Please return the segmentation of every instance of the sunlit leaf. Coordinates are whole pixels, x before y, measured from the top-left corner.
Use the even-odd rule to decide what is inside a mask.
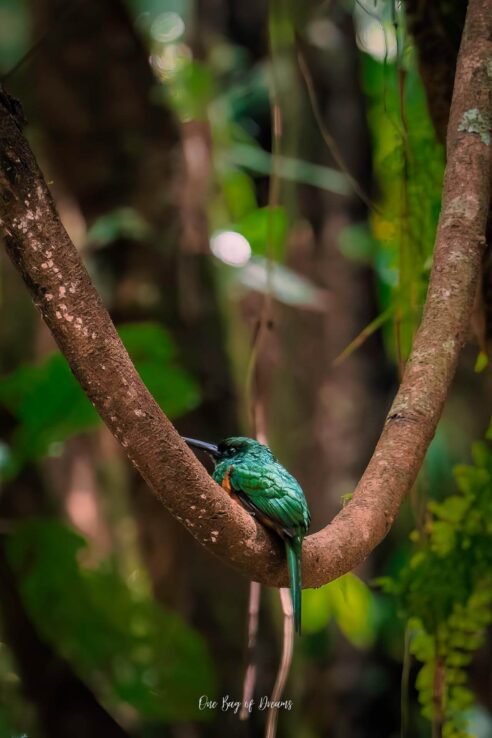
[[[362,55],[362,83],[368,98],[368,118],[372,135],[373,162],[378,185],[380,213],[371,214],[371,224],[376,241],[375,264],[382,287],[383,310],[391,304],[393,308],[393,321],[386,326],[384,333],[389,351],[396,359],[408,356],[420,318],[426,292],[438,217],[440,211],[442,178],[444,169],[444,151],[438,143],[429,115],[425,93],[413,54],[404,54],[405,79],[399,86],[388,81],[396,72],[395,63],[380,63],[366,55]]]
[[[230,216],[233,221],[238,220],[244,217],[256,209],[257,205],[254,185],[250,177],[243,172],[237,170],[230,171],[222,178],[221,182],[224,199]]]
[[[303,631],[307,633],[314,633],[326,627],[333,619],[350,642],[359,647],[369,647],[375,638],[375,628],[371,618],[372,595],[369,589],[358,577],[350,573],[318,589],[309,589],[303,591]]]
[[[234,230],[244,236],[249,243],[255,255],[266,255],[279,261],[283,259],[288,228],[288,222],[285,210],[280,207],[263,207],[255,210],[234,224]]]
[[[482,373],[488,365],[489,360],[487,355],[484,351],[480,351],[477,356],[474,368],[475,373]]]
[[[214,81],[211,71],[203,64],[197,61],[190,60],[178,67],[170,82],[170,99],[177,113],[183,121],[198,120],[204,120],[207,115],[207,107],[213,98],[214,90]]]

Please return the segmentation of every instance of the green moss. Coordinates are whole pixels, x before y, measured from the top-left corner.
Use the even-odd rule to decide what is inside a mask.
[[[418,545],[410,560],[395,579],[385,582],[385,590],[396,597],[399,611],[406,620],[412,636],[410,651],[422,665],[416,682],[422,715],[430,720],[436,719],[436,707],[444,720],[443,736],[471,738],[468,728],[466,711],[473,702],[473,694],[468,685],[468,668],[475,652],[483,645],[488,627],[492,621],[492,499],[490,493],[492,485],[492,449],[488,443],[477,443],[472,447],[473,465],[455,467],[454,476],[457,489],[443,501],[431,500],[427,507],[425,530],[413,532],[412,540]],[[440,675],[441,697],[436,705],[436,674]]]

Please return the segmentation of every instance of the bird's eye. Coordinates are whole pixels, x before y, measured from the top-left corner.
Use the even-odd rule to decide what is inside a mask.
[[[232,455],[236,454],[237,450],[235,447],[230,447],[229,450],[229,454]]]

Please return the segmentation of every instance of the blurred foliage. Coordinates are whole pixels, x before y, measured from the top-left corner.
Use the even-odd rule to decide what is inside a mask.
[[[285,262],[289,235],[298,218],[295,202],[273,208],[274,215],[256,201],[255,184],[259,177],[274,176],[297,185],[306,184],[340,194],[351,194],[351,185],[345,173],[274,150],[274,156],[262,148],[255,135],[258,129],[256,121],[269,110],[269,92],[274,89],[281,100],[296,106],[298,75],[295,62],[294,24],[300,20],[289,3],[273,3],[270,14],[271,58],[253,66],[249,65],[246,52],[222,38],[216,42],[206,61],[195,60],[183,37],[162,39],[152,32],[152,11],[146,21],[146,29],[153,52],[154,69],[163,82],[162,93],[170,100],[182,121],[204,120],[208,122],[213,143],[213,178],[216,186],[209,198],[208,211],[211,231],[229,230],[241,233],[250,243],[253,254]],[[379,189],[378,207],[370,215],[370,232],[365,225],[350,226],[339,247],[347,257],[373,264],[378,277],[382,319],[377,321],[374,330],[386,325],[387,351],[400,362],[408,356],[425,297],[439,210],[444,161],[444,152],[437,142],[429,116],[414,49],[406,35],[403,10],[389,2],[378,2],[364,19],[384,30],[385,54],[379,56],[373,51],[361,54],[361,78],[372,137],[374,170]],[[265,292],[263,277],[248,275],[247,288]],[[306,302],[284,300],[283,291],[274,289],[271,281],[270,290],[279,302],[306,306]],[[174,4],[164,4],[162,9],[167,13],[174,10]],[[398,41],[392,51],[395,25],[398,31]],[[230,279],[243,283],[243,275],[231,275]],[[251,274],[261,274],[254,267]]]
[[[1,642],[0,647],[0,738],[21,738],[28,735],[32,738],[37,738],[38,734],[34,709],[26,700],[21,693],[21,681],[17,671],[15,660],[7,644]]]
[[[444,159],[443,149],[437,142],[428,112],[422,83],[418,73],[415,51],[408,44],[402,57],[391,63],[378,61],[367,54],[362,57],[362,81],[368,104],[368,118],[373,140],[373,163],[380,191],[379,210],[371,214],[371,225],[376,247],[373,257],[380,284],[380,297],[383,311],[391,306],[394,324],[399,335],[397,358],[406,359],[409,353],[414,333],[419,322],[425,297],[440,206]],[[367,256],[369,245],[366,237],[360,240],[360,259]],[[388,352],[394,353],[394,329],[387,333]]]
[[[153,24],[160,15],[152,8],[145,19],[143,26],[153,53],[151,58],[154,70],[162,82],[161,93],[184,123],[194,120],[207,121],[213,144],[212,157],[212,185],[207,205],[211,233],[227,231],[242,234],[250,244],[253,260],[246,268],[218,265],[218,281],[234,288],[228,292],[229,298],[238,285],[263,293],[268,292],[284,304],[322,310],[326,308],[325,301],[315,286],[285,265],[289,237],[297,214],[284,205],[261,206],[256,187],[258,178],[272,175],[297,183],[307,184],[341,194],[350,192],[346,176],[334,169],[277,153],[273,156],[262,148],[255,135],[258,129],[255,118],[269,113],[270,103],[269,96],[274,77],[279,72],[289,85],[296,70],[284,70],[285,44],[289,48],[288,65],[293,51],[290,47],[294,30],[288,17],[280,17],[270,28],[278,28],[277,41],[280,71],[273,69],[278,62],[269,59],[252,66],[245,50],[231,44],[223,38],[217,39],[205,62],[196,60],[182,35],[164,39],[155,33]],[[272,266],[272,279],[265,265],[255,256],[281,263],[282,267]],[[165,15],[176,11],[174,3],[164,3],[159,10]]]
[[[170,87],[170,99],[177,113],[183,121],[196,120],[206,119],[208,106],[214,95],[214,80],[211,70],[199,62],[191,60],[185,56],[174,68],[172,83]]]
[[[275,169],[283,180],[289,180],[301,184],[306,184],[338,194],[345,195],[350,194],[350,186],[346,176],[337,170],[292,157],[278,156],[275,159]],[[224,160],[232,165],[241,166],[254,174],[271,175],[273,171],[273,155],[250,143],[246,144],[242,143],[233,144],[223,155]]]
[[[473,448],[473,465],[455,467],[454,475],[458,491],[439,502],[432,500],[427,504],[427,518],[424,530],[413,532],[412,537],[418,548],[398,577],[382,581],[385,589],[396,597],[401,613],[412,633],[411,652],[423,664],[416,681],[423,714],[432,721],[444,720],[443,738],[469,738],[465,711],[474,703],[473,693],[467,685],[467,669],[475,653],[484,643],[487,627],[492,621],[492,500],[490,493],[492,482],[492,450],[486,443],[476,443]]]
[[[374,642],[376,634],[375,623],[373,616],[374,608],[373,595],[365,583],[355,575],[350,573],[318,589],[305,590],[303,594],[303,631],[307,634],[315,633],[325,628],[331,619],[336,623],[340,630],[353,645],[362,648],[367,648]]]
[[[247,355],[250,348],[243,323],[234,314],[234,306],[247,289],[268,294],[284,305],[323,312],[327,307],[327,293],[289,266],[290,248],[302,222],[297,187],[306,185],[342,197],[353,192],[346,172],[303,159],[296,148],[299,119],[313,115],[301,85],[294,44],[295,25],[308,10],[289,3],[271,3],[269,55],[253,63],[249,50],[215,33],[210,45],[196,27],[196,4],[191,0],[131,0],[138,28],[147,43],[157,82],[152,99],[170,104],[182,125],[201,124],[210,176],[205,205],[211,233],[231,232],[242,235],[252,248],[247,263],[235,266],[213,259],[219,300],[228,299],[225,319],[231,321],[231,343]],[[353,574],[303,595],[303,648],[309,664],[298,679],[310,678],[310,671],[331,663],[330,639],[338,629],[355,649],[380,648],[379,658],[399,662],[403,648],[403,628],[394,615],[396,604],[412,636],[411,651],[421,664],[417,683],[423,714],[436,723],[436,693],[445,722],[442,738],[462,738],[472,733],[470,714],[490,731],[489,713],[478,714],[467,680],[467,668],[490,623],[492,508],[487,498],[492,472],[491,451],[481,443],[474,448],[475,465],[455,469],[459,492],[445,498],[452,463],[442,433],[430,447],[425,474],[436,499],[427,505],[426,524],[412,535],[417,549],[408,562],[408,545],[399,529],[393,535],[391,552],[382,564],[392,576],[384,585],[390,596],[375,595]],[[42,634],[72,665],[111,711],[129,705],[142,720],[173,721],[208,717],[210,711],[197,711],[197,694],[214,694],[214,669],[202,638],[177,616],[153,603],[148,586],[135,587],[122,573],[121,550],[92,569],[83,565],[85,540],[59,522],[46,520],[23,523],[9,538],[9,557],[18,575],[25,607]],[[336,246],[346,258],[372,269],[377,282],[379,314],[343,353],[345,359],[366,337],[382,327],[388,356],[400,364],[408,355],[425,296],[440,205],[444,155],[433,134],[413,46],[406,35],[402,4],[386,0],[357,0],[354,7],[361,79],[371,136],[376,205],[365,220],[347,225]],[[10,444],[0,442],[0,472],[11,479],[26,463],[62,453],[65,439],[96,427],[100,421],[60,354],[53,354],[0,378],[0,403],[17,423]],[[146,385],[172,419],[197,407],[201,399],[195,381],[181,368],[168,332],[158,324],[140,323],[120,327],[121,336]],[[12,68],[29,47],[29,26],[25,2],[0,0],[0,69]],[[119,208],[102,216],[85,235],[90,245],[103,246],[118,239],[139,240],[148,238],[148,225],[134,209]],[[12,737],[22,723],[14,692],[19,680],[9,654],[1,658],[0,685],[5,710],[0,714],[0,736]],[[321,6],[303,32],[309,43],[328,56],[342,54],[337,25]],[[276,88],[285,123],[281,139],[269,146],[262,130],[270,116],[271,90]],[[266,205],[269,176],[283,184],[279,200]],[[482,351],[477,357],[476,372],[486,371],[488,359]],[[319,734],[304,724],[299,735],[313,737]],[[130,526],[127,509],[113,513]],[[240,363],[239,380],[244,379],[244,362]]]
[[[232,226],[233,230],[244,236],[248,241],[254,254],[268,256],[283,262],[283,254],[288,226],[287,217],[284,209],[279,207],[252,209],[254,210],[244,215],[239,222]]]
[[[144,241],[148,239],[150,234],[150,229],[148,225],[139,213],[135,210],[131,208],[118,208],[98,218],[88,230],[86,236],[86,241],[92,245],[101,246],[105,246],[119,239],[125,239],[139,241]]]
[[[81,566],[79,556],[85,545],[84,538],[56,520],[32,520],[19,526],[8,540],[7,552],[11,565],[21,581],[21,594],[28,612],[41,635],[64,657],[70,662],[80,676],[113,708],[121,701],[134,707],[142,718],[175,721],[207,718],[207,711],[198,711],[198,698],[204,692],[210,695],[214,693],[214,672],[211,660],[202,638],[177,615],[156,604],[148,592],[129,587],[118,574],[114,562],[105,561],[92,570]]]
[[[2,0],[0,7],[0,72],[2,75],[8,73],[17,63],[29,47],[29,23],[26,4],[18,0]]]
[[[237,272],[236,276],[238,281],[245,286],[251,289],[272,295],[278,300],[286,305],[316,310],[322,312],[326,309],[327,301],[326,291],[316,287],[311,281],[282,265],[268,262],[258,257],[251,260],[249,264]]]
[[[101,421],[94,408],[83,392],[63,356],[56,352],[38,363],[22,366],[0,380],[0,402],[14,417],[17,423],[13,435],[9,453],[4,455],[3,465],[0,470],[5,479],[17,473],[25,462],[49,454],[60,454],[60,444],[72,435],[95,428]],[[154,323],[135,323],[119,326],[119,333],[142,379],[154,397],[169,417],[173,418],[195,407],[199,401],[199,393],[196,383],[177,363],[175,350],[170,336],[162,326]]]

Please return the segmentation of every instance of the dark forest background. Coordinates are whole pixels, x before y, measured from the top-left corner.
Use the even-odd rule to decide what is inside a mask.
[[[430,269],[445,160],[443,142],[465,4],[449,0],[400,3],[387,0],[307,2],[252,0],[0,0],[0,73],[9,92],[21,100],[28,122],[27,133],[64,221],[145,383],[182,434],[215,441],[232,434],[265,433],[274,452],[302,483],[312,511],[312,531],[323,527],[349,498],[374,448],[420,318]],[[0,738],[165,737],[262,736],[266,713],[256,710],[245,724],[229,711],[199,709],[199,697],[240,699],[244,669],[248,583],[197,546],[148,491],[79,388],[2,249],[0,259]],[[487,288],[480,298],[453,392],[415,488],[391,534],[358,571],[320,589],[303,592],[303,637],[296,639],[293,667],[285,694],[294,708],[280,713],[278,735],[287,738],[455,738],[492,736],[491,641],[487,632],[492,586],[477,561],[489,562],[489,540],[473,533],[472,508],[488,522],[492,459],[486,439],[492,390],[487,360]],[[281,646],[281,612],[276,590],[263,591],[259,638],[257,698],[271,693]],[[445,696],[435,678],[438,670],[447,685]]]

